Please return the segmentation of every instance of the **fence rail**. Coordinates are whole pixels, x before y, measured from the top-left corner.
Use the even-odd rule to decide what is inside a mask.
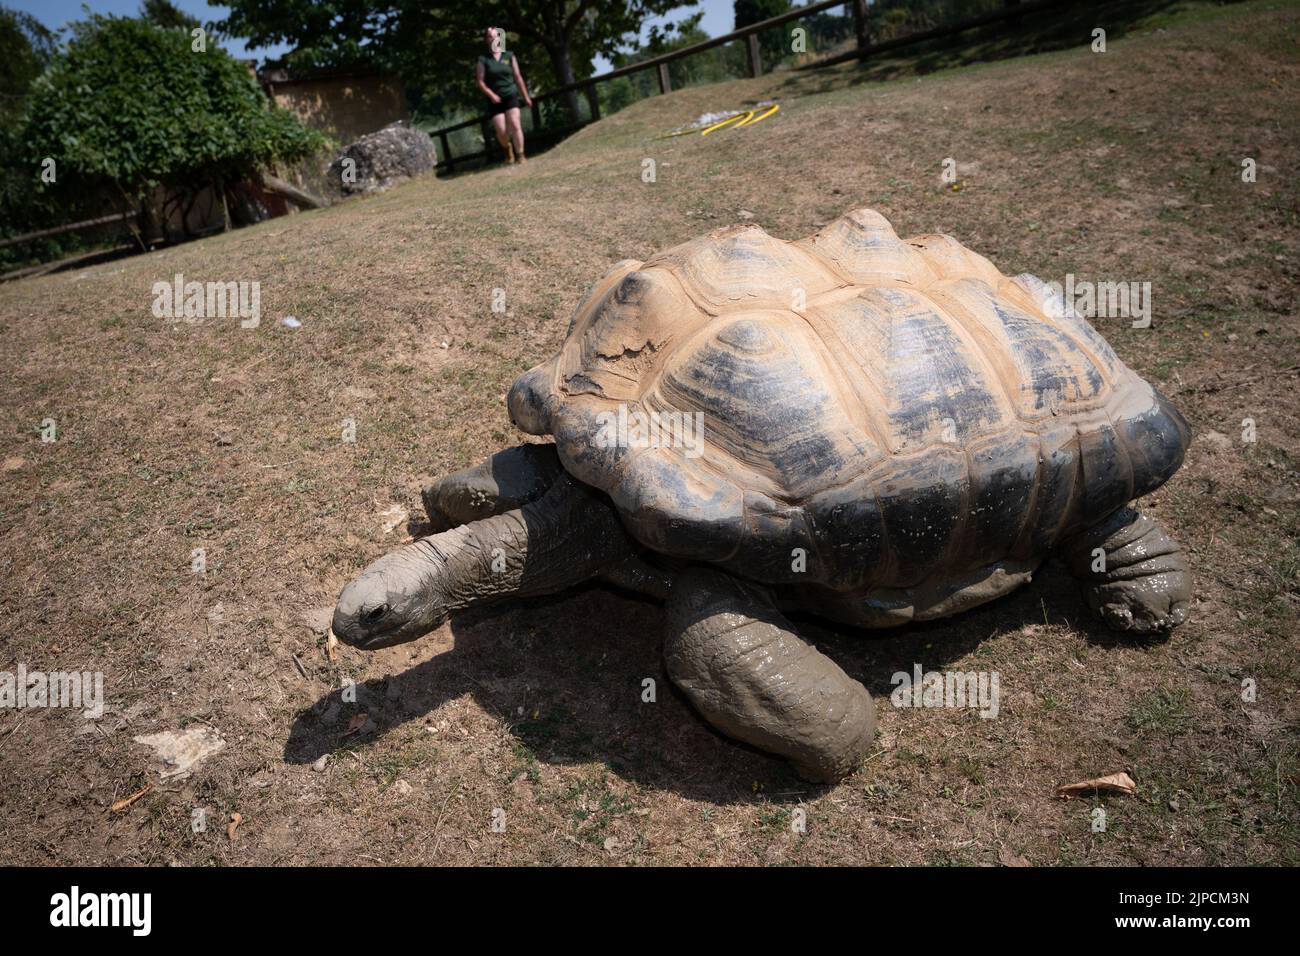
[[[138,219],[138,212],[127,212],[107,215],[92,219],[58,226],[3,239],[0,239],[0,248],[4,248],[9,246],[102,225]]]
[[[764,72],[757,34],[792,21],[839,7],[849,7],[853,14],[855,46],[845,53],[804,65],[798,69],[821,68],[944,37],[1061,4],[1068,0],[1036,0],[1026,3],[1016,0],[1005,0],[1005,9],[940,27],[873,44],[871,40],[871,16],[867,0],[825,0],[819,3],[793,9],[785,13],[705,41],[535,95],[531,109],[534,133],[543,130],[540,102],[580,92],[586,95],[591,119],[584,122],[575,115],[571,124],[546,131],[549,136],[563,136],[601,118],[596,84],[651,70],[656,71],[660,95],[672,91],[668,66],[672,63],[735,41],[745,40],[750,77],[757,77]],[[485,114],[434,130],[430,135],[438,140],[442,154],[439,171],[452,171],[455,165],[489,158],[492,154],[494,139],[490,128],[491,114]],[[484,149],[454,156],[448,135],[475,126],[481,129]]]

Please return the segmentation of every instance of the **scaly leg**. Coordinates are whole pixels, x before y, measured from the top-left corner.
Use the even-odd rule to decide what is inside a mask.
[[[422,490],[422,498],[430,519],[436,529],[443,530],[501,514],[538,499],[547,491],[563,471],[553,444],[525,444],[498,452],[481,463],[435,480]]]
[[[1158,522],[1130,508],[1125,508],[1096,526],[1081,533],[1062,547],[1062,554],[1072,573],[1083,585],[1086,599],[1092,611],[1114,630],[1146,633],[1167,630],[1183,622],[1191,604],[1191,577],[1185,553]]]
[[[789,759],[802,777],[818,782],[835,782],[853,772],[870,748],[875,728],[874,708],[867,690],[832,661],[798,637],[765,590],[713,569],[693,568],[677,575],[669,601],[665,657],[668,673],[706,719],[724,734]]]
[[[634,547],[608,498],[563,474],[542,498],[513,510],[419,539],[376,560],[343,590],[334,611],[333,631],[342,642],[364,649],[375,649],[412,640],[434,629],[453,612],[501,600],[555,593],[590,579],[631,557]]]

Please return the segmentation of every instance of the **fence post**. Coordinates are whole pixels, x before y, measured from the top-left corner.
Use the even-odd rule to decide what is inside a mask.
[[[600,119],[600,111],[596,87],[594,82],[589,84],[585,88],[585,92],[589,107],[591,119],[593,122]]]
[[[756,33],[749,33],[746,38],[749,69],[751,77],[759,77],[762,73],[762,64],[761,53],[758,38]]]
[[[449,140],[446,132],[439,131],[439,140],[442,147],[443,155],[443,165],[446,170],[450,171],[453,166],[453,160]]]
[[[870,45],[870,32],[866,4],[866,0],[851,0],[854,20],[857,48],[860,53]]]
[[[665,94],[671,91],[672,88],[667,63],[660,63],[658,66],[658,73],[659,85],[661,94]]]
[[[481,129],[484,145],[484,160],[485,164],[492,160],[493,145],[495,142],[495,137],[491,131],[491,122],[489,118],[485,117],[480,120]]]

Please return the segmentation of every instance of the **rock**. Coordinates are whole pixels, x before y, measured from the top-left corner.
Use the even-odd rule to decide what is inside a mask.
[[[367,134],[343,149],[326,170],[327,188],[334,197],[339,198],[382,191],[401,181],[435,169],[436,153],[433,141],[426,133],[396,123],[373,133]]]
[[[326,770],[329,758],[328,753],[318,758],[312,765],[313,771],[320,773]]]

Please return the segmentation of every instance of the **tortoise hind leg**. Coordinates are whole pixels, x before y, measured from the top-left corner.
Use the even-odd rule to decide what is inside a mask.
[[[1083,585],[1087,602],[1094,613],[1114,630],[1148,633],[1167,630],[1184,622],[1191,600],[1191,577],[1184,550],[1157,521],[1130,508],[1124,508],[1098,525],[1084,531],[1064,544],[1062,554],[1071,572]]]
[[[563,471],[553,444],[525,444],[498,452],[481,463],[435,480],[422,489],[422,499],[431,522],[436,529],[445,530],[508,512],[542,497]]]
[[[875,727],[874,707],[866,689],[825,656],[798,637],[766,592],[713,569],[692,568],[676,576],[668,606],[665,660],[670,677],[705,718],[722,733],[790,760],[800,775],[817,782],[835,782],[854,771],[871,746]]]

